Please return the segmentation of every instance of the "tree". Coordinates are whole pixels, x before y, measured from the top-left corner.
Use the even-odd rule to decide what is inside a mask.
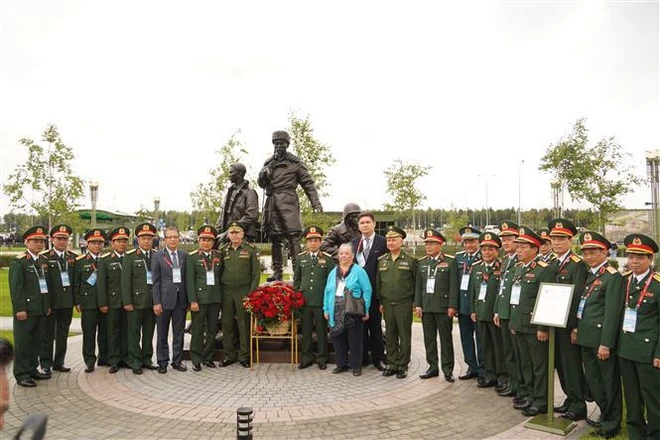
[[[84,181],[73,173],[71,162],[74,158],[73,150],[63,143],[56,126],[51,123],[42,134],[41,139],[47,145],[43,146],[28,138],[20,139],[19,144],[28,149],[28,157],[25,163],[17,166],[3,187],[5,192],[10,198],[10,203],[16,210],[35,212],[40,217],[48,219],[48,230],[52,227],[54,221],[72,219],[72,213],[79,206],[77,201],[82,197]]]
[[[215,222],[222,207],[223,199],[225,191],[230,185],[229,178],[229,170],[231,165],[240,161],[243,155],[248,153],[239,138],[240,130],[237,130],[220,149],[215,152],[219,157],[220,163],[216,167],[209,169],[210,179],[207,183],[199,183],[194,191],[190,193],[193,209],[197,211],[202,211],[209,222]]]
[[[570,134],[562,138],[557,144],[549,146],[541,160],[539,170],[551,173],[568,191],[573,200],[582,200],[592,204],[598,214],[597,229],[603,232],[605,222],[609,214],[621,208],[619,201],[620,197],[632,191],[635,186],[641,184],[641,179],[632,172],[632,168],[627,161],[632,155],[623,151],[622,146],[617,142],[614,136],[605,137],[592,146],[588,146],[588,131],[585,126],[585,119],[581,118],[576,121]]]
[[[411,209],[413,228],[416,224],[415,219],[415,209],[427,198],[416,186],[417,180],[421,177],[426,176],[431,168],[430,166],[425,166],[415,163],[409,163],[397,158],[392,165],[384,171],[387,182],[387,191],[393,199],[392,203],[386,203],[384,208],[388,209],[402,211],[407,209]]]
[[[297,117],[294,111],[289,113],[289,131],[291,138],[291,145],[293,152],[302,162],[307,168],[314,182],[320,198],[328,195],[327,189],[329,185],[326,174],[328,168],[334,164],[336,160],[332,154],[330,146],[323,143],[314,137],[314,130],[311,124],[309,114],[302,118]],[[304,222],[311,216],[312,210],[311,204],[301,188],[298,186],[297,190]]]
[[[447,240],[455,242],[460,244],[460,236],[459,231],[461,227],[467,226],[469,222],[469,218],[468,213],[462,210],[458,211],[448,211],[447,218],[447,226],[444,231],[444,235]]]

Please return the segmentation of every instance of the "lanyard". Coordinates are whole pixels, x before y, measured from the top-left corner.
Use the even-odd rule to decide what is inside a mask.
[[[561,272],[568,262],[572,254],[572,251],[569,251],[569,252],[566,256],[563,261],[559,266],[557,272],[557,276]]]
[[[171,258],[170,253],[169,251],[168,251],[164,253],[164,259],[167,265],[171,268],[173,268],[173,262],[170,261]],[[179,267],[181,266],[176,266]],[[178,261],[178,258],[177,259]]]
[[[595,288],[596,284],[595,281],[599,279],[604,273],[607,265],[603,265],[599,270],[597,276],[588,284],[591,284],[588,291],[587,291],[586,295],[584,295],[581,297],[587,300]]]
[[[533,269],[534,269],[536,265],[536,261],[532,261],[529,266],[524,266],[521,271],[520,275],[514,278],[514,283],[518,283],[518,285],[520,281],[525,274],[528,273],[528,268]]]
[[[652,279],[656,272],[650,272],[647,280],[644,285],[643,289],[637,301],[636,308],[637,310],[640,307],[644,297],[647,295],[647,291],[650,285]],[[630,292],[631,282],[634,277],[635,276],[631,274],[628,281],[626,291],[625,300],[627,306],[628,303],[628,299]]]
[[[472,268],[473,267],[471,264],[469,270],[467,267],[467,260],[466,258],[463,262],[463,265],[462,274],[466,274],[466,272],[467,270],[467,274],[471,274]],[[473,257],[472,255],[473,260],[476,256],[476,253]]]
[[[199,254],[202,256],[202,263],[206,271],[209,271],[206,260],[206,256],[201,250]],[[211,261],[211,270],[213,270],[215,265],[215,260],[214,262],[212,258]],[[212,254],[208,255],[211,256],[211,255]]]
[[[96,267],[95,263],[96,259],[92,258],[88,253],[87,259],[89,260],[93,260],[95,262],[92,262],[92,268],[95,272],[96,271]]]
[[[431,266],[430,263],[427,267],[427,279],[435,278],[439,264],[442,260],[443,262],[443,256],[441,252],[437,257],[437,261],[434,257],[433,259],[436,263],[432,273],[431,272]]]
[[[45,273],[42,267],[41,273],[40,274],[39,267],[39,266],[36,259],[32,258],[32,255],[28,253],[28,258],[32,260],[33,262],[33,266],[34,266],[36,271],[39,278],[45,278]]]

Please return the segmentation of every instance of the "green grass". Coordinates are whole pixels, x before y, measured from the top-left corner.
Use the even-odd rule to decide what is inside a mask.
[[[625,421],[626,421],[626,416],[627,412],[625,398],[622,403],[623,403],[622,418],[621,429],[620,434],[613,438],[613,440],[628,440],[628,433]],[[580,437],[580,440],[587,440],[600,439],[603,437],[594,437],[589,434],[596,429],[592,429]],[[623,394],[623,389],[622,392]]]
[[[8,330],[0,330],[0,337],[8,339],[12,344],[14,343],[13,332],[14,331]]]

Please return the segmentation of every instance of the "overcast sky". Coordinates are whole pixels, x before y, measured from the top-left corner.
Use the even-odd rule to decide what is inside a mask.
[[[522,178],[522,208],[551,207],[550,177],[537,172],[538,163],[547,146],[569,132],[575,119],[585,116],[593,140],[613,134],[630,153],[640,175],[645,175],[644,150],[660,149],[658,2],[392,2],[376,1],[290,2],[0,1],[0,176],[2,183],[27,154],[17,143],[22,136],[37,139],[48,123],[57,123],[64,142],[75,150],[74,171],[86,180],[99,180],[99,208],[129,212],[152,207],[155,195],[161,198],[161,209],[191,209],[189,192],[208,177],[207,171],[214,163],[214,153],[237,129],[250,154],[245,161],[254,177],[272,150],[271,131],[286,127],[289,110],[310,115],[318,138],[331,146],[337,162],[328,172],[331,194],[321,200],[326,210],[340,210],[346,202],[357,202],[364,208],[377,209],[386,201],[384,171],[397,157],[433,166],[431,173],[419,183],[428,198],[423,207],[485,207],[488,184],[488,205],[501,208],[518,206],[518,171]],[[629,208],[641,207],[650,197],[646,186],[624,200]],[[9,210],[8,199],[2,194],[0,216]]]

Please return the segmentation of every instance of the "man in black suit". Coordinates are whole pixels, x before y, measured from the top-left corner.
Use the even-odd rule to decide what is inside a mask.
[[[385,238],[375,233],[375,219],[373,214],[367,211],[362,211],[358,216],[358,226],[361,236],[352,240],[351,242],[355,251],[356,261],[367,272],[372,288],[375,289],[378,266],[378,258],[388,252]],[[380,305],[376,295],[372,295],[371,304],[369,310],[369,319],[364,324],[365,334],[363,347],[363,365],[369,365],[369,351],[371,351],[371,361],[378,370],[384,371],[386,367],[384,360],[383,334],[381,325],[382,315],[379,309]]]
[[[153,276],[153,309],[157,319],[157,351],[158,373],[166,374],[169,360],[169,351],[168,338],[170,323],[172,323],[173,341],[172,368],[181,371],[187,371],[182,362],[184,332],[186,312],[188,306],[185,285],[185,264],[186,254],[178,248],[180,235],[178,228],[171,226],[165,229],[165,235],[166,247],[154,255],[151,264],[151,269]]]

